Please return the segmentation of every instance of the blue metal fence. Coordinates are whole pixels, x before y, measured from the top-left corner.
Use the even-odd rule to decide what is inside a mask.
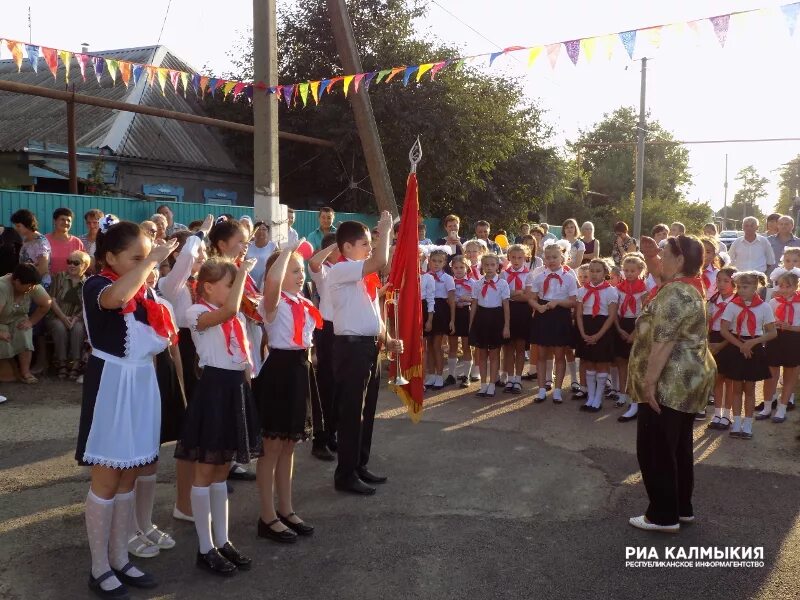
[[[45,234],[52,230],[51,216],[54,210],[60,207],[69,207],[76,215],[72,230],[72,234],[79,235],[85,234],[85,226],[83,216],[88,210],[96,208],[107,214],[111,213],[117,215],[120,219],[140,222],[149,218],[161,204],[168,204],[173,211],[176,222],[187,224],[195,220],[203,220],[208,213],[218,215],[224,213],[231,214],[238,218],[244,215],[253,215],[253,208],[245,206],[190,203],[175,203],[156,201],[147,201],[125,198],[31,192],[12,190],[0,190],[0,223],[10,225],[10,215],[20,209],[27,209],[32,211],[40,221],[40,230]],[[318,227],[318,212],[297,210],[295,214],[295,228],[302,238]],[[377,215],[372,215],[357,213],[336,213],[336,223],[348,220],[360,221],[372,228],[377,222]],[[438,219],[426,219],[427,233],[431,239],[444,236]]]

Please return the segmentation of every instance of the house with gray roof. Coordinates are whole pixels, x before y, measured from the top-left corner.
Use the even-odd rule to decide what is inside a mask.
[[[216,128],[158,117],[79,104],[75,106],[79,186],[84,192],[91,174],[120,196],[160,199],[168,201],[226,204],[251,204],[253,196],[252,167],[239,161]],[[68,192],[67,113],[64,101],[0,91],[0,187],[45,192],[64,193]],[[135,84],[132,77],[127,88],[118,75],[115,86],[107,73],[99,84],[90,61],[83,81],[77,59],[72,56],[69,88],[80,94],[206,116],[202,101],[191,89],[184,96],[181,88],[177,95],[168,81],[163,94],[157,82],[152,86],[144,75]],[[91,51],[91,55],[193,73],[198,72],[161,45],[99,52]],[[20,73],[13,60],[0,60],[0,79],[61,90],[65,89],[65,66],[59,61],[56,79],[41,57],[35,72],[26,57]]]

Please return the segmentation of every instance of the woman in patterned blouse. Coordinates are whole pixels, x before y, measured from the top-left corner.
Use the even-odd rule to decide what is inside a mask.
[[[692,506],[693,474],[693,423],[695,415],[706,403],[714,384],[716,365],[708,347],[706,309],[700,272],[703,264],[704,248],[696,237],[683,235],[669,238],[657,258],[648,250],[655,247],[653,240],[642,241],[649,265],[660,277],[661,285],[652,292],[649,301],[636,323],[635,338],[629,359],[628,384],[632,400],[639,403],[637,442],[637,456],[650,503],[645,515],[631,518],[630,524],[641,529],[669,532],[678,532],[681,525],[695,520]]]
[[[49,291],[53,301],[47,319],[47,325],[54,342],[55,357],[54,366],[57,371],[59,379],[65,379],[68,375],[71,380],[76,380],[81,373],[81,359],[86,335],[83,317],[82,288],[86,278],[85,274],[91,263],[91,257],[85,252],[76,250],[67,257],[67,270],[56,274],[54,277]]]

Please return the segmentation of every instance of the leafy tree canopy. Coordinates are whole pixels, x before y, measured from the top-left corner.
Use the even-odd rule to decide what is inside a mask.
[[[395,195],[401,203],[408,171],[408,152],[418,134],[425,153],[418,172],[423,213],[438,217],[454,211],[466,219],[486,218],[499,226],[509,226],[543,204],[561,184],[562,161],[550,142],[551,130],[537,104],[526,99],[517,80],[487,75],[464,66],[439,72],[435,81],[416,84],[413,77],[406,90],[400,82],[371,86],[369,91]],[[336,141],[337,152],[296,143],[281,143],[281,197],[294,206],[331,204],[338,210],[374,212],[375,206],[350,105],[339,89],[325,96],[317,107],[309,97],[309,107],[280,108],[280,129]],[[459,49],[415,35],[414,20],[424,14],[425,2],[396,0],[352,0],[348,5],[364,70],[369,71],[393,65],[417,64],[459,55]],[[280,3],[278,29],[280,82],[297,82],[344,74],[336,65],[339,61],[324,0],[307,0],[295,3]],[[248,37],[230,54],[236,59],[234,71],[226,76],[239,79],[252,79],[252,39]],[[219,117],[252,123],[252,110],[246,102],[229,103],[209,102],[208,108]],[[252,142],[247,135],[228,133],[243,160],[252,163]]]

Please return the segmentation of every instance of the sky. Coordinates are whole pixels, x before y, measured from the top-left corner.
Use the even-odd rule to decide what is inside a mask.
[[[653,116],[680,140],[706,140],[769,137],[800,137],[795,100],[800,96],[800,79],[795,75],[800,46],[800,30],[792,39],[778,7],[789,0],[676,0],[643,2],[639,0],[528,0],[435,0],[417,25],[420,36],[435,36],[463,48],[463,55],[491,52],[507,46],[532,46],[714,16],[740,10],[764,8],[758,15],[732,19],[725,48],[721,49],[707,21],[696,35],[680,28],[664,32],[658,49],[640,35],[633,59],[648,56],[646,106]],[[252,0],[140,0],[136,2],[113,0],[19,0],[4,4],[0,37],[23,40],[60,49],[78,50],[84,41],[94,50],[163,44],[194,67],[223,73],[231,67],[230,50],[252,26]],[[525,52],[499,58],[488,71],[520,76],[527,95],[538,100],[555,129],[555,143],[576,138],[578,130],[588,128],[620,105],[639,106],[640,63],[629,59],[619,43],[609,61],[598,46],[597,55],[589,64],[582,58],[575,67],[563,52],[554,70],[543,54],[529,70]],[[799,142],[689,145],[693,184],[686,196],[710,202],[713,208],[722,207],[726,153],[728,157],[729,203],[739,186],[734,178],[738,170],[750,164],[770,180],[769,196],[760,202],[763,211],[770,213],[777,198],[777,168],[800,153]],[[28,7],[31,15],[31,32],[28,23]]]

